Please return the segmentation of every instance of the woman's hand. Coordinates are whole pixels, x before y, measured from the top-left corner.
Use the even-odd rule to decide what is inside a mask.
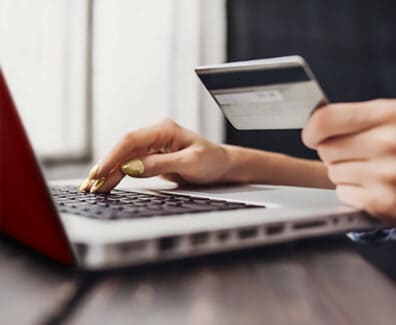
[[[355,207],[365,210],[371,214],[380,217],[391,217],[396,218],[396,100],[382,99],[364,102],[332,104],[322,108],[315,112],[304,129],[302,135],[304,143],[309,147],[317,150],[319,155],[328,168],[328,175],[330,179],[336,186],[336,191],[340,200]]]
[[[87,179],[80,187],[80,191],[101,192],[107,192],[117,185],[126,174],[135,177],[147,177],[161,175],[167,179],[180,183],[206,184],[213,183],[221,183],[229,181],[226,176],[230,165],[230,158],[226,146],[215,144],[186,129],[168,119],[158,124],[140,129],[126,134],[105,159],[99,164],[93,167]]]

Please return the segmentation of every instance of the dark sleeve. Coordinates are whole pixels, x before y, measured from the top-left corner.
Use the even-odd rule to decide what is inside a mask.
[[[356,232],[351,232],[346,235],[353,241],[358,243],[367,244],[379,244],[392,241],[396,241],[396,228],[379,228],[381,229],[370,230],[372,231]]]

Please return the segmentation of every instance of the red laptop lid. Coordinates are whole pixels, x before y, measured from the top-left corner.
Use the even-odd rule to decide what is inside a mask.
[[[14,238],[56,260],[65,264],[71,264],[73,260],[70,248],[54,206],[51,200],[44,180],[17,112],[0,66],[0,231]]]

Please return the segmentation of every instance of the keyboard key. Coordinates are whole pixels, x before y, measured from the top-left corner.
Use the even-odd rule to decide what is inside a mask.
[[[69,213],[91,218],[103,220],[131,219],[135,218],[156,217],[214,211],[229,210],[249,208],[265,208],[262,206],[248,205],[244,203],[234,202],[228,202],[224,200],[194,197],[186,195],[180,195],[164,193],[152,194],[119,190],[115,190],[111,193],[101,194],[80,193],[76,187],[59,187],[50,190],[61,213]]]

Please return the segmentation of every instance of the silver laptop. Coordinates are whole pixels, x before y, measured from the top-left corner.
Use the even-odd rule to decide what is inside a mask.
[[[328,190],[279,186],[253,185],[201,188],[177,188],[171,183],[162,184],[154,178],[143,186],[131,179],[109,194],[79,193],[78,188],[80,181],[66,181],[52,182],[48,187],[43,178],[3,77],[0,72],[1,153],[0,231],[64,264],[71,264],[87,270],[97,270],[156,262],[234,250],[255,246],[272,244],[314,236],[320,236],[373,227],[373,220],[361,211],[342,205],[337,199],[334,191]]]

